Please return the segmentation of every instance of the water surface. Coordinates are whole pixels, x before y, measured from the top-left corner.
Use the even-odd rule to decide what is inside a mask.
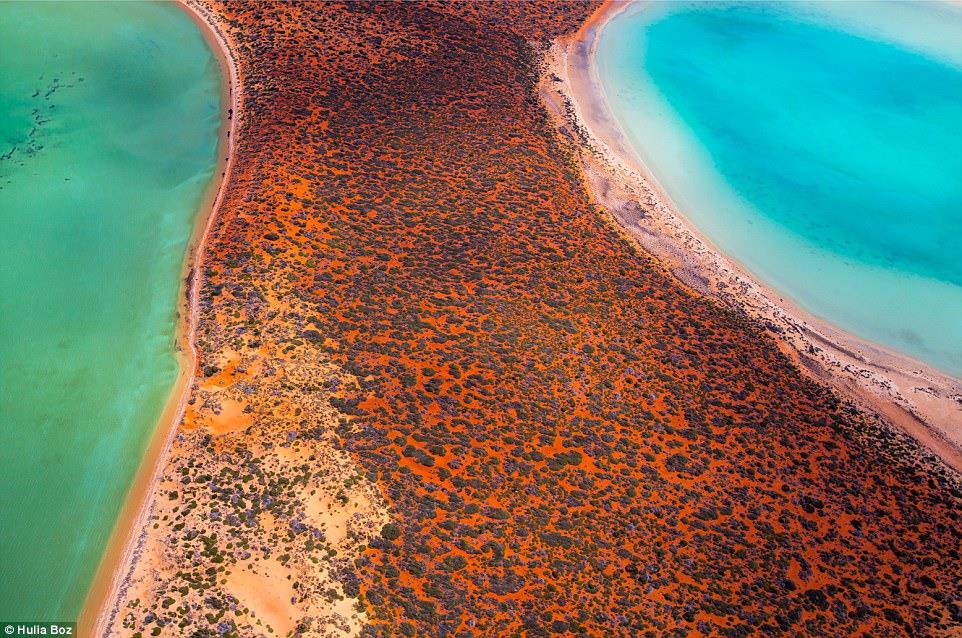
[[[175,380],[174,333],[180,269],[200,201],[214,171],[220,112],[220,70],[198,27],[174,4],[129,2],[28,3],[0,2],[0,523],[0,620],[75,620],[135,470]]]
[[[716,244],[766,282],[812,312],[856,334],[908,354],[960,377],[962,371],[962,76],[962,9],[945,4],[884,2],[700,4],[645,2],[625,10],[601,32],[597,58],[599,74],[613,111],[642,160],[682,212]]]

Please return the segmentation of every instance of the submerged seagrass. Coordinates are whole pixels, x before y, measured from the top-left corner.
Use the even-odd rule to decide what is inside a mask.
[[[612,109],[642,160],[681,210],[719,247],[808,310],[856,334],[898,350],[957,375],[962,374],[962,263],[957,246],[962,227],[962,157],[957,148],[962,135],[962,43],[951,34],[962,28],[962,9],[939,3],[860,3],[779,3],[709,4],[649,3],[626,10],[603,29],[598,48],[598,71]]]
[[[217,131],[220,125],[220,70],[198,27],[176,5],[157,3],[13,3],[0,3],[0,197],[0,459],[0,619],[72,620],[77,617],[130,482],[171,390],[178,369],[173,350],[180,268],[199,206],[216,164]]]

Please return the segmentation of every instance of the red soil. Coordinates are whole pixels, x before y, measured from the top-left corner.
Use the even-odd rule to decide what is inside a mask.
[[[209,361],[223,348],[299,355],[316,350],[359,380],[355,386],[313,389],[343,412],[340,440],[389,501],[399,536],[388,531],[340,574],[347,592],[360,592],[374,635],[500,635],[563,633],[600,635],[943,634],[960,629],[962,496],[956,479],[902,436],[841,404],[829,391],[803,379],[759,326],[685,289],[625,238],[589,199],[569,147],[555,133],[537,96],[538,41],[576,30],[594,5],[569,3],[230,3],[213,5],[237,50],[247,93],[235,172],[209,246],[200,346]]]

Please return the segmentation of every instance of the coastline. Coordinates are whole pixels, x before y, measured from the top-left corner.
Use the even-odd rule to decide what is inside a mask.
[[[906,433],[956,471],[962,471],[962,381],[920,362],[851,334],[806,311],[767,286],[734,259],[723,253],[680,212],[633,150],[609,108],[593,62],[598,36],[606,24],[630,4],[630,0],[606,0],[575,34],[555,41],[547,54],[539,92],[562,135],[574,142],[588,189],[628,237],[657,258],[684,284],[752,317],[767,328],[783,352],[807,375]]]
[[[202,9],[189,0],[174,1],[200,29],[221,68],[222,82],[222,109],[227,109],[218,134],[217,159],[213,174],[202,199],[181,268],[178,296],[175,353],[178,363],[178,374],[164,409],[154,429],[116,520],[77,621],[78,636],[104,636],[118,611],[120,596],[138,558],[147,534],[147,527],[162,469],[187,406],[195,376],[198,356],[195,340],[199,316],[199,291],[203,281],[203,257],[213,222],[224,199],[235,155],[235,139],[239,126],[243,86],[235,57],[225,37]]]
[[[504,4],[266,5],[192,0],[225,35],[244,76],[244,117],[229,185],[205,251],[197,333],[198,367],[189,404],[162,466],[133,566],[109,606],[108,636],[207,636],[516,634],[745,633],[899,633],[904,627],[935,634],[953,626],[954,600],[944,597],[962,578],[953,524],[962,508],[958,477],[899,432],[841,404],[832,391],[803,377],[748,318],[677,284],[657,259],[639,251],[593,202],[579,177],[574,148],[561,140],[538,100],[538,43],[579,29],[598,4]]]

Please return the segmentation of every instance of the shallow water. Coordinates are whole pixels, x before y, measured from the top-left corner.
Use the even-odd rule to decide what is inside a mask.
[[[215,168],[220,109],[220,70],[198,27],[174,4],[135,2],[30,3],[4,2],[0,4],[0,518],[0,620],[73,620],[77,617],[126,492],[177,375],[174,340],[180,268],[201,200]]]
[[[646,2],[624,11],[601,32],[597,55],[598,71],[612,110],[642,160],[682,212],[724,251],[748,267],[758,277],[815,314],[858,335],[913,356],[957,376],[962,373],[962,154],[962,9],[934,3],[780,3],[694,4]]]

